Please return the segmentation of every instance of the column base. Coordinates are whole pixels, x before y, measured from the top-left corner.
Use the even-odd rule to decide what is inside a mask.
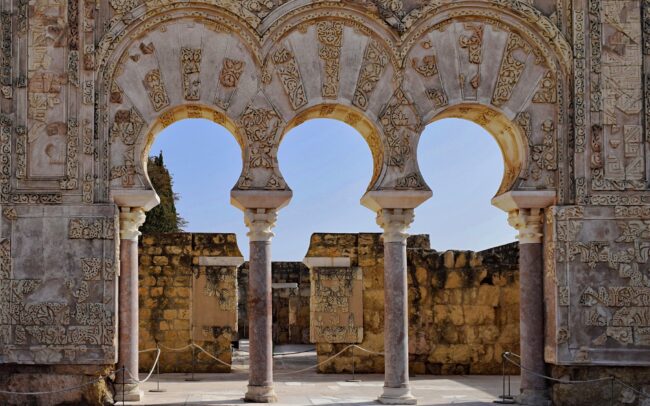
[[[550,406],[552,405],[551,401],[549,397],[548,390],[544,389],[526,389],[521,391],[520,395],[516,396],[515,400],[521,405],[536,406]]]
[[[119,383],[115,383],[115,393],[114,400],[115,402],[126,401],[134,401],[138,402],[142,400],[144,396],[144,392],[139,389],[138,383],[129,383],[123,384]]]
[[[417,400],[411,393],[409,388],[399,388],[383,387],[383,394],[379,397],[377,401],[382,404],[395,405],[417,405]]]
[[[257,403],[277,403],[277,397],[272,386],[256,386],[248,385],[248,389],[246,395],[245,393],[244,401],[248,402]]]

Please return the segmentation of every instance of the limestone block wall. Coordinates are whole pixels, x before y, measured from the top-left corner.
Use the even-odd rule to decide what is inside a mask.
[[[273,331],[272,335],[274,344],[310,344],[309,336],[310,320],[310,280],[309,269],[301,262],[272,262],[272,283],[279,284],[296,283],[298,288],[293,289],[281,288],[273,290],[272,298],[273,318]],[[238,285],[240,301],[238,305],[239,313],[239,338],[247,338],[247,329],[246,296],[248,280],[248,261],[238,269]]]
[[[409,319],[410,367],[415,374],[495,374],[501,372],[501,353],[506,350],[517,352],[519,348],[519,318],[518,251],[516,243],[476,253],[465,251],[449,251],[440,253],[430,249],[428,236],[419,235],[408,238]],[[372,351],[383,352],[383,313],[384,309],[383,272],[383,244],[380,234],[363,233],[359,234],[313,234],[307,257],[349,257],[351,267],[360,267],[363,275],[363,339],[359,345]],[[384,361],[382,356],[365,353],[358,350],[354,354],[356,371],[371,373],[383,373]],[[321,372],[330,373],[349,372],[352,366],[352,351],[319,368]],[[319,363],[344,348],[348,343],[333,344],[318,341],[317,348]]]
[[[173,233],[143,236],[140,245],[140,342],[140,350],[154,348],[158,344],[164,349],[161,358],[161,372],[184,372],[192,370],[192,350],[172,352],[164,348],[181,348],[193,342],[199,345],[226,363],[231,363],[231,342],[237,333],[237,291],[236,268],[242,262],[235,234],[206,234]],[[204,372],[226,372],[230,369],[197,350],[194,370]],[[141,353],[140,366],[142,371],[148,371],[152,365],[156,352]]]

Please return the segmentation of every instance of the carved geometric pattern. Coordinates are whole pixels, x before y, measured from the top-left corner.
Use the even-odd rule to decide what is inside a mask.
[[[353,104],[363,110],[367,109],[372,94],[377,84],[380,79],[389,60],[387,54],[375,40],[370,40],[364,53],[364,57],[357,83],[356,89],[353,99]]]
[[[296,110],[305,105],[308,101],[305,92],[300,72],[296,61],[293,54],[286,48],[283,47],[273,53],[273,61],[275,65],[278,76],[289,99],[291,105],[294,110]]]

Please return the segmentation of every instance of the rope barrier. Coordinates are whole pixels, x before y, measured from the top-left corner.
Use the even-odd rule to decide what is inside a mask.
[[[215,360],[220,363],[226,366],[231,367],[232,367],[232,364],[229,364],[219,359],[204,349],[200,346],[196,344],[192,343],[194,346],[195,347],[203,352],[207,355]]]
[[[508,355],[513,354],[509,352],[504,352],[502,355],[507,361],[514,365],[518,367],[522,370],[532,375],[555,382],[565,384],[583,384],[601,382],[605,381],[609,381],[616,378],[611,376],[609,377],[599,378],[587,380],[567,380],[559,379],[540,374],[536,372],[524,367],[519,363],[508,358]]]
[[[172,352],[184,351],[190,348],[195,348],[201,351],[214,360],[228,367],[233,366],[221,360],[209,352],[199,345],[194,343],[191,343],[183,347],[172,348],[161,345],[157,348],[142,350],[138,353],[143,353],[157,351],[155,359],[152,367],[146,378],[142,380],[136,379],[127,368],[123,367],[107,374],[98,377],[81,385],[50,391],[24,392],[16,392],[0,390],[0,394],[19,396],[39,396],[57,394],[85,388],[108,378],[114,379],[120,371],[129,375],[132,380],[138,383],[145,383],[150,379],[154,371],[160,360],[160,356],[162,352],[161,347]],[[574,380],[560,379],[541,374],[523,366],[512,358],[522,359],[519,355],[511,352],[504,352],[501,357],[511,364],[516,366],[526,373],[554,382],[562,384],[585,384],[609,381],[613,384],[617,383],[639,395],[650,399],[650,394],[636,388],[614,376],[583,380]],[[356,348],[367,353],[375,355],[385,355],[381,352],[372,351],[355,344],[350,344],[332,356],[317,364],[309,367],[294,371],[274,373],[274,375],[283,376],[302,373],[319,367],[328,363],[341,355],[351,348]],[[290,355],[304,353],[312,350],[290,353],[280,354],[282,355]]]
[[[274,375],[288,375],[300,373],[316,368],[317,368],[326,363],[337,357],[350,348],[351,348],[356,346],[354,344],[346,346],[343,350],[342,350],[337,353],[324,361],[313,366],[308,367],[300,370],[287,372],[283,373],[274,373]]]
[[[74,390],[81,389],[85,387],[99,382],[107,378],[111,377],[111,378],[119,372],[125,370],[125,368],[121,368],[117,370],[105,375],[100,375],[99,377],[92,380],[81,385],[76,386],[57,390],[49,391],[27,392],[18,392],[6,391],[0,390],[0,394],[4,394],[18,396],[38,396],[55,394],[67,392]]]
[[[557,383],[570,385],[595,383],[609,381],[612,385],[612,398],[613,396],[613,386],[615,382],[639,395],[646,398],[650,398],[650,394],[636,388],[625,382],[613,375],[607,377],[583,380],[568,380],[555,378],[535,372],[528,368],[522,366],[520,362],[517,362],[511,359],[510,356],[521,359],[521,356],[511,352],[503,352],[502,358],[513,365],[517,366],[525,373],[545,379]]]

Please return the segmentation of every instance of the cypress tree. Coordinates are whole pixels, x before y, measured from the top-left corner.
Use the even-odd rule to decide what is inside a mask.
[[[150,156],[148,159],[148,173],[153,186],[160,198],[160,204],[147,213],[146,221],[141,228],[142,234],[154,234],[161,233],[180,232],[187,223],[178,215],[175,204],[179,197],[173,191],[173,180],[168,170],[164,164],[162,150],[158,156]]]

